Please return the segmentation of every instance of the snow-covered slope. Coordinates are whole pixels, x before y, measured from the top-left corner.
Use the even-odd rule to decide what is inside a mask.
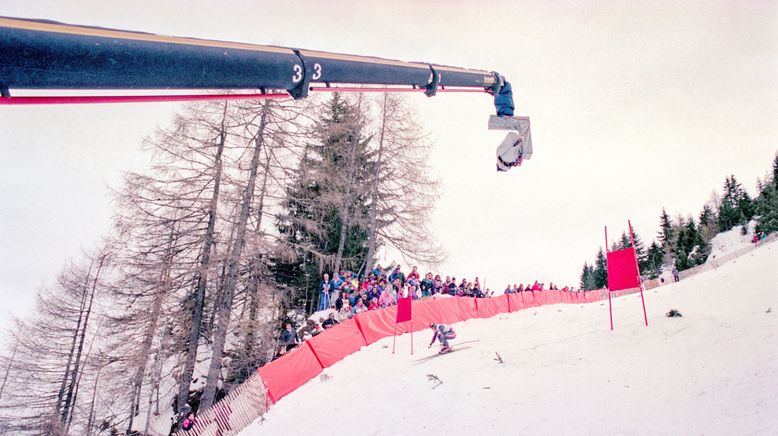
[[[414,355],[410,355],[410,335],[398,337],[397,354],[392,354],[390,337],[344,359],[272,407],[262,423],[254,422],[242,435],[314,434],[319,435],[506,435],[510,434],[587,435],[775,435],[778,428],[778,267],[778,243],[771,243],[709,272],[645,293],[650,326],[644,327],[639,293],[613,300],[615,331],[609,331],[607,303],[545,306],[483,320],[470,320],[454,325],[458,333],[454,353],[431,357],[437,349],[427,350],[428,332],[414,334]],[[668,318],[664,313],[676,308],[684,317]],[[432,374],[443,382],[438,386],[427,377]],[[504,363],[496,361],[498,352]]]

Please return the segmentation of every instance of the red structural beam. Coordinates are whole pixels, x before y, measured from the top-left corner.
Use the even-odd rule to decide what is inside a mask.
[[[0,105],[41,105],[64,104],[91,104],[124,103],[167,102],[202,101],[212,101],[258,99],[281,99],[292,98],[286,93],[277,93],[275,94],[212,94],[150,95],[72,96],[31,96],[9,97],[0,97]]]
[[[413,88],[411,87],[370,87],[334,86],[332,87],[320,86],[309,87],[310,91],[319,92],[425,92],[426,88],[420,87]],[[451,92],[474,93],[487,93],[484,89],[452,88],[439,87],[437,92]]]

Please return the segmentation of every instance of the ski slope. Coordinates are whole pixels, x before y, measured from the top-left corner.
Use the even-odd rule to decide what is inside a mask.
[[[771,242],[714,270],[645,293],[649,327],[644,327],[639,293],[613,300],[615,331],[609,331],[607,303],[544,306],[486,319],[473,319],[453,325],[458,332],[454,353],[426,358],[437,352],[437,346],[427,349],[431,334],[424,332],[414,334],[414,355],[410,355],[410,334],[397,337],[397,353],[392,355],[392,338],[384,339],[344,359],[274,405],[262,422],[254,422],[241,435],[315,434],[320,435],[505,435],[509,434],[588,435],[775,435],[778,429],[778,243]],[[684,317],[668,318],[664,313],[676,308]],[[438,377],[442,384],[428,380],[428,374]],[[498,352],[504,363],[496,361]]]

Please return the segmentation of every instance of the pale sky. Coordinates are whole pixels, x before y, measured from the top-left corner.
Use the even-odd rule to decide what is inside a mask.
[[[532,117],[534,157],[517,170],[496,174],[493,154],[504,133],[487,131],[486,122],[493,109],[489,96],[473,94],[414,97],[421,121],[434,140],[433,165],[444,190],[431,226],[450,256],[439,272],[472,279],[476,275],[493,290],[501,291],[505,285],[536,280],[577,286],[581,268],[603,244],[603,225],[616,237],[630,220],[647,243],[655,236],[662,206],[672,215],[696,215],[713,190],[720,189],[726,176],[733,173],[753,194],[756,178],[765,175],[778,148],[778,3],[771,1],[557,1],[553,2],[375,1],[288,2],[228,1],[4,1],[0,15],[230,41],[280,45],[499,71],[512,83],[518,114]],[[51,283],[63,264],[109,231],[112,209],[107,187],[118,185],[123,171],[144,169],[145,159],[139,148],[141,139],[169,121],[177,103],[40,107],[0,107],[0,319],[27,311],[40,284]]]

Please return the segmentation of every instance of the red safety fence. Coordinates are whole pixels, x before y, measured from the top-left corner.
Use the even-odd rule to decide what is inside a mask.
[[[334,327],[326,330],[307,341],[322,367],[326,368],[341,360],[345,357],[357,351],[366,344],[363,336],[354,320],[347,320]]]
[[[380,339],[393,335],[395,331],[396,305],[386,309],[364,312],[321,333],[282,357],[260,368],[257,373],[208,410],[198,412],[194,427],[190,431],[179,430],[176,435],[203,436],[228,430],[239,431],[267,411],[269,402],[276,402],[343,358]],[[457,297],[444,297],[415,301],[412,305],[412,327],[414,331],[426,329],[431,322],[452,324],[472,318],[484,318],[508,311],[512,312],[554,302],[571,303],[592,303],[606,298],[606,291],[599,290],[582,293],[572,293],[556,291],[530,291],[487,299],[480,299]],[[411,330],[411,320],[397,325],[397,333],[401,334]],[[616,296],[631,293],[637,290],[625,290],[612,293]]]
[[[266,386],[269,398],[273,404],[321,372],[323,368],[313,352],[308,340],[300,346],[294,349],[282,357],[259,368],[258,370],[261,378]]]
[[[460,321],[478,317],[476,302],[476,299],[471,297],[457,297],[456,299],[458,303],[459,311]]]
[[[412,322],[413,331],[417,331],[428,328],[430,323],[441,323],[439,313],[438,305],[436,301],[428,298],[427,300],[415,301],[412,307],[412,314],[413,324]],[[406,327],[410,329],[410,325]]]
[[[509,312],[508,301],[508,295],[502,295],[502,296],[491,298],[476,299],[476,304],[478,316],[481,318],[490,318],[498,314]]]
[[[594,291],[583,293],[571,293],[559,291],[536,291],[504,295],[498,297],[481,299],[460,297],[426,299],[412,302],[412,321],[401,322],[395,326],[397,307],[393,306],[385,309],[364,312],[321,333],[286,355],[260,368],[259,373],[267,389],[269,398],[274,403],[320,373],[322,369],[331,366],[345,357],[359,350],[362,346],[369,345],[383,338],[399,334],[426,329],[431,322],[451,324],[473,318],[488,318],[498,314],[512,312],[545,304],[594,302],[603,299],[602,291]]]
[[[431,301],[435,302],[439,312],[439,317],[438,319],[440,323],[451,324],[461,321],[462,319],[460,314],[458,298],[451,297],[447,298],[436,298]]]
[[[513,293],[508,295],[509,308],[510,312],[514,312],[522,310],[526,308],[524,301],[520,293]]]
[[[363,312],[355,316],[354,318],[359,329],[367,346],[385,337],[393,335],[395,331],[396,305],[385,309]],[[397,332],[400,333],[404,332],[404,327],[402,323],[397,326]]]

